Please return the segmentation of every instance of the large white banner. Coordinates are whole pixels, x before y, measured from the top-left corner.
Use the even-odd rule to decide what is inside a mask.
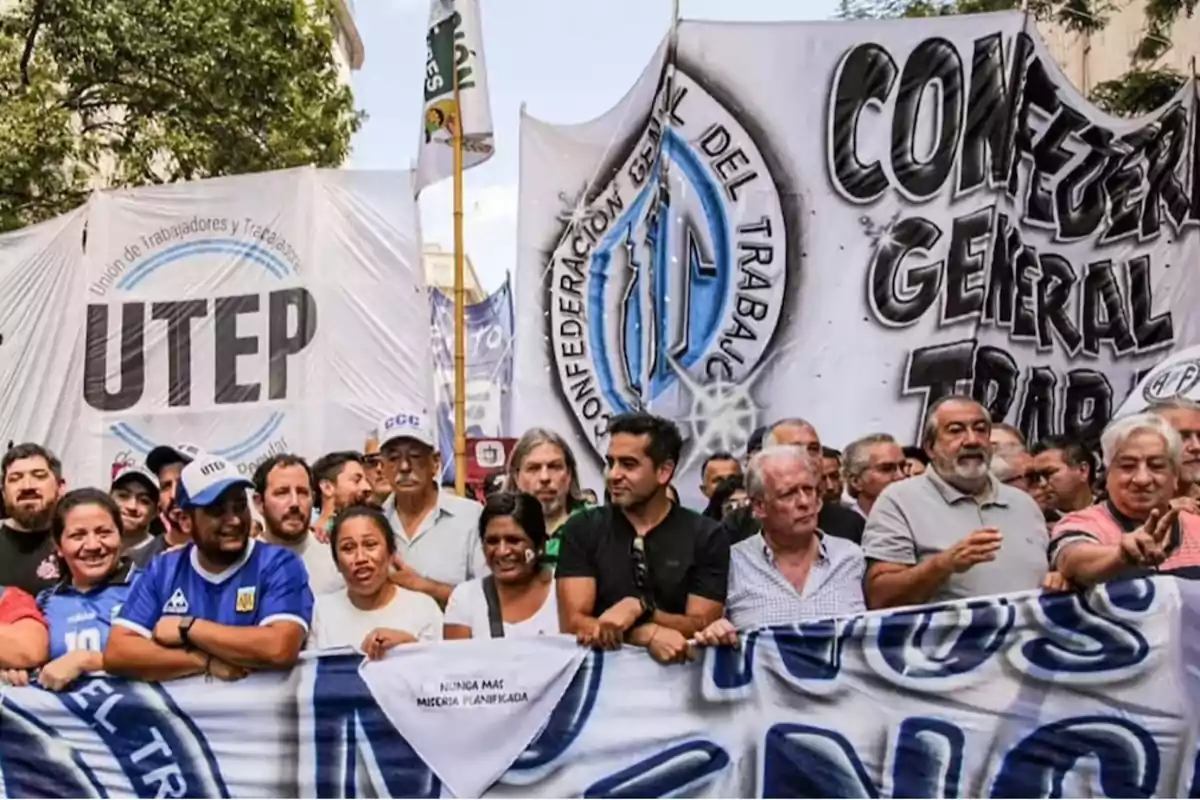
[[[63,388],[80,386],[83,364],[80,355],[82,324],[82,250],[86,227],[86,210],[80,209],[45,223],[0,235],[0,448],[7,449],[9,442],[33,441],[47,444],[56,452],[61,452],[77,433],[70,423],[81,413],[82,393]]]
[[[701,663],[661,667],[640,649],[583,654],[568,637],[419,644],[397,648],[386,660],[364,667],[358,654],[324,655],[287,674],[257,674],[233,684],[191,679],[158,685],[92,677],[58,695],[34,688],[4,689],[0,710],[0,794],[12,797],[441,797],[480,792],[487,797],[1196,797],[1197,715],[1200,699],[1200,584],[1171,577],[1110,584],[1086,595],[1015,595],[767,629],[745,635],[742,649],[709,650]]]
[[[522,118],[515,429],[537,424],[572,432],[584,453],[603,453],[606,421],[613,414],[642,407],[679,421],[688,442],[679,489],[687,495],[699,481],[690,471],[713,450],[739,451],[755,427],[788,415],[808,418],[832,446],[880,429],[915,442],[928,403],[954,391],[971,392],[1034,438],[1064,432],[1093,440],[1142,371],[1174,348],[1200,342],[1200,273],[1190,267],[1200,260],[1200,131],[1194,82],[1156,115],[1136,120],[1114,119],[1095,110],[1065,79],[1022,14],[1013,13],[880,22],[773,24],[682,22],[673,59],[666,44],[619,107],[591,123],[564,127]]]
[[[0,304],[17,303],[56,326],[59,333],[28,342],[26,356],[36,364],[56,354],[60,339],[70,340],[75,378],[34,391],[26,383],[6,411],[33,415],[52,410],[60,437],[50,436],[33,424],[14,437],[47,442],[61,451],[72,483],[104,482],[113,463],[142,460],[155,444],[191,441],[232,462],[247,476],[265,457],[292,451],[312,458],[334,449],[360,449],[376,420],[399,409],[432,410],[429,314],[420,263],[419,230],[410,174],[301,169],[96,195],[81,213],[87,228],[86,249],[74,265],[78,277],[65,314],[32,291],[0,298]],[[52,277],[39,276],[32,286],[51,285]]]

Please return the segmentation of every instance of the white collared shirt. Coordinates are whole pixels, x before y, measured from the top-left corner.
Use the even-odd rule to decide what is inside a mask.
[[[417,530],[411,537],[406,534],[395,507],[394,496],[386,501],[382,509],[396,533],[397,554],[414,570],[423,577],[452,586],[489,574],[484,556],[478,527],[482,506],[477,502],[446,492],[439,491],[437,505],[422,521]]]

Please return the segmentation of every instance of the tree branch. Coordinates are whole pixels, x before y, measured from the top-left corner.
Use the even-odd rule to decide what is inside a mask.
[[[48,0],[35,0],[31,18],[29,30],[27,34],[20,62],[20,72],[23,86],[30,86],[29,68],[32,58],[36,40]]]

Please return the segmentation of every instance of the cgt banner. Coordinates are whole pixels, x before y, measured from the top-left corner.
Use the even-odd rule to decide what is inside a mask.
[[[57,303],[44,301],[27,312],[55,322],[73,346],[71,367],[51,390],[22,392],[9,407],[25,414],[26,405],[54,410],[57,432],[39,439],[40,428],[19,432],[16,438],[43,441],[62,453],[73,483],[105,480],[113,463],[140,462],[155,444],[190,440],[233,463],[247,476],[265,458],[284,451],[312,455],[336,449],[360,449],[373,422],[396,408],[432,407],[428,314],[419,257],[419,232],[410,174],[302,169],[95,195],[83,211],[87,234],[64,279],[72,288],[62,314]],[[31,363],[52,357],[37,340],[26,350]],[[20,301],[20,296],[5,295],[0,305]]]
[[[359,654],[322,654],[288,674],[258,674],[240,683],[214,685],[195,678],[158,686],[94,677],[59,695],[32,688],[6,689],[0,707],[0,773],[4,795],[14,797],[656,797],[1194,797],[1199,790],[1196,710],[1200,694],[1200,584],[1169,577],[1110,584],[1085,596],[1022,594],[761,630],[745,635],[741,649],[709,650],[700,664],[661,667],[640,650],[584,654],[568,636],[401,646],[382,662],[363,664]]]
[[[519,298],[515,379],[517,430],[534,423],[576,432],[583,451],[602,453],[608,417],[641,408],[679,420],[687,440],[683,473],[717,450],[739,451],[756,426],[796,414],[812,421],[828,443],[837,445],[879,429],[913,442],[930,402],[955,391],[972,393],[1033,438],[1064,432],[1093,440],[1138,376],[1172,349],[1200,342],[1200,316],[1186,313],[1199,298],[1200,202],[1200,132],[1195,81],[1154,115],[1130,121],[1098,112],[1069,84],[1022,13],[914,20],[784,24],[683,22],[619,107],[593,122],[569,127],[522,119]]]

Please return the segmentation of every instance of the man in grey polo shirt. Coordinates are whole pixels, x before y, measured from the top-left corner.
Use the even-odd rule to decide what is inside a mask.
[[[488,573],[477,526],[482,508],[477,502],[440,491],[437,481],[440,466],[432,424],[425,413],[403,411],[385,418],[378,426],[377,433],[384,474],[392,488],[392,494],[382,508],[396,534],[397,549],[392,580],[399,586],[431,596],[444,608],[455,585]]]
[[[923,430],[923,447],[932,460],[925,474],[889,485],[874,504],[865,527],[862,546],[869,563],[865,587],[867,605],[872,608],[898,607],[1034,589],[1045,583],[1048,569],[1048,536],[1042,514],[1030,495],[1001,483],[989,473],[991,420],[988,411],[970,397],[950,396],[932,405]]]

